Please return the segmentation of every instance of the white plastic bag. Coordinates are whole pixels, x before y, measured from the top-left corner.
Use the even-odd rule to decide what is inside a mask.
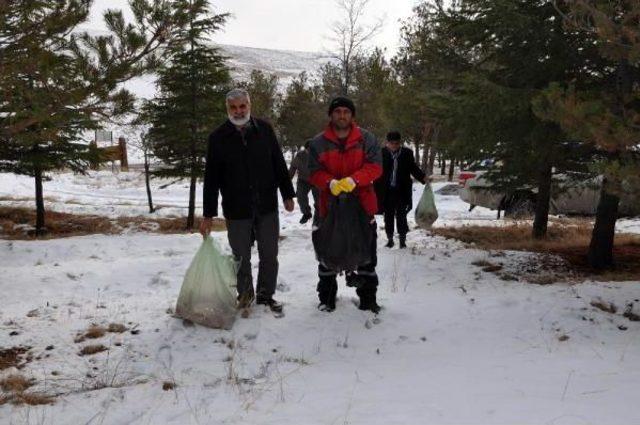
[[[208,235],[198,250],[187,271],[181,288],[176,307],[176,316],[183,318],[208,327],[230,329],[235,321],[236,307],[235,289],[237,282],[237,265],[231,256],[222,254],[218,244]]]
[[[433,224],[438,218],[438,212],[435,203],[435,198],[431,186],[428,182],[425,186],[423,193],[415,210],[415,220],[418,226],[424,229],[430,229]]]

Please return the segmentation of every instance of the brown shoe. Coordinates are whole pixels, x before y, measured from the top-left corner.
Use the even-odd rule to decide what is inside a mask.
[[[253,292],[254,291],[247,291],[240,294],[239,294],[238,298],[237,309],[245,309],[250,307],[254,300],[255,296]]]

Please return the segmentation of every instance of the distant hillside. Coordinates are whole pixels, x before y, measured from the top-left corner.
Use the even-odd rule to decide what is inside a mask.
[[[278,50],[227,45],[220,45],[221,49],[230,57],[229,62],[234,69],[234,76],[241,79],[247,78],[252,70],[259,70],[278,75],[281,79],[281,83],[285,85],[289,82],[291,78],[304,71],[311,74],[315,73],[319,68],[323,64],[330,60],[327,56],[319,53],[311,52],[302,52]]]
[[[277,50],[227,45],[219,45],[223,52],[228,58],[228,64],[232,69],[232,77],[241,80],[247,79],[253,70],[260,70],[264,72],[277,75],[280,79],[280,89],[284,90],[293,77],[304,71],[312,75],[316,73],[322,65],[330,60],[327,56],[319,53]],[[153,97],[155,92],[155,75],[151,75],[135,79],[125,84],[126,87],[140,97],[149,99]]]

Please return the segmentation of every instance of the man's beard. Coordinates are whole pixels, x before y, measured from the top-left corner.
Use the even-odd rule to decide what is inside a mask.
[[[246,116],[241,118],[236,118],[228,113],[228,118],[233,125],[241,127],[248,123],[251,117],[250,114],[246,114]]]
[[[351,129],[351,122],[340,121],[337,121],[333,122],[333,125],[336,130],[342,131]]]

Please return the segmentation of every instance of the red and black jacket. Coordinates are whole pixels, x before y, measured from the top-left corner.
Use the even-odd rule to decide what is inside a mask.
[[[345,141],[340,141],[332,127],[328,125],[324,132],[315,137],[310,144],[309,166],[310,182],[320,190],[320,217],[326,217],[329,199],[331,195],[329,184],[334,179],[338,180],[347,177],[351,177],[357,185],[354,191],[366,213],[373,216],[377,211],[377,200],[373,185],[374,181],[380,177],[382,173],[381,149],[373,134],[354,125]]]

